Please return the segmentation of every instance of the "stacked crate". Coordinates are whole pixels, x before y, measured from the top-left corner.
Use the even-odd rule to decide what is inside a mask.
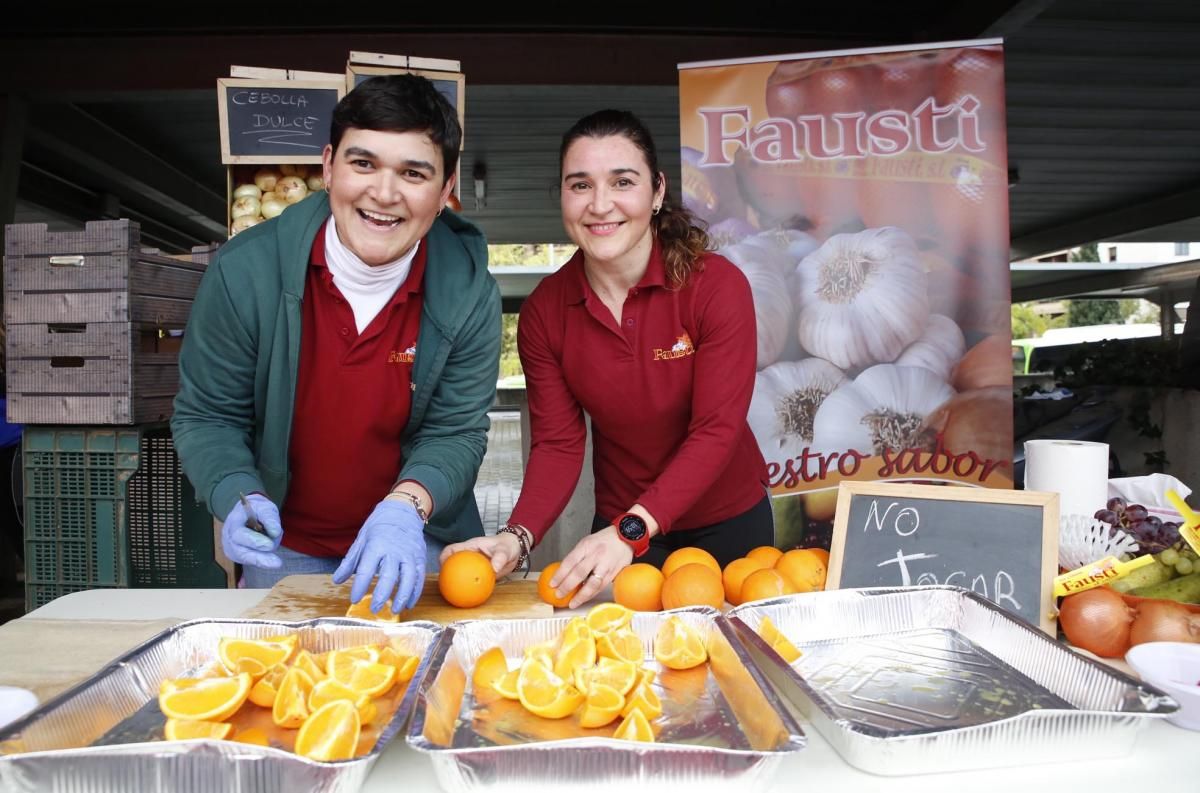
[[[184,327],[211,248],[197,248],[186,261],[141,248],[138,223],[126,220],[88,222],[83,232],[49,232],[45,224],[19,224],[6,227],[4,269],[8,407],[8,421],[25,424],[137,424],[168,419],[178,385],[177,352],[163,342],[177,337]]]
[[[165,423],[178,387],[178,352],[191,305],[214,246],[194,248],[190,256],[174,257],[141,247],[138,223],[127,220],[89,222],[81,232],[49,232],[44,223],[6,226],[4,264],[8,421],[25,425],[22,442],[25,518],[26,608],[33,609],[69,592],[97,587],[228,586],[229,574],[219,563],[212,522],[184,476]]]

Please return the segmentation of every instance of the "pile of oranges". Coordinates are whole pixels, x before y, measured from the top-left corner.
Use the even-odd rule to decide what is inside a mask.
[[[363,732],[371,726],[369,743],[375,742],[380,717],[388,718],[400,700],[394,696],[381,708],[377,703],[390,692],[404,687],[416,671],[418,656],[399,653],[389,645],[364,645],[315,654],[298,648],[296,633],[256,640],[233,637],[221,638],[218,648],[219,664],[202,677],[168,679],[160,685],[158,705],[167,718],[163,736],[168,740],[208,738],[284,748],[317,761],[346,760],[370,749]]]
[[[821,548],[795,549],[784,552],[771,546],[761,546],[722,568],[709,552],[693,546],[676,550],[667,557],[661,569],[645,563],[635,563],[623,569],[613,581],[613,598],[619,604],[633,611],[655,611],[689,606],[704,605],[719,609],[727,602],[734,605],[782,595],[824,590],[829,553]],[[538,582],[539,595],[546,602],[557,607],[566,607],[574,593],[559,597],[548,584],[559,565],[554,562],[542,572]]]
[[[649,743],[655,740],[653,722],[664,714],[661,700],[652,685],[658,672],[643,666],[645,652],[641,639],[630,627],[633,611],[616,603],[603,603],[592,608],[585,617],[573,617],[556,639],[525,648],[519,666],[510,669],[508,660],[499,646],[488,649],[477,659],[471,677],[476,698],[485,702],[494,697],[518,701],[526,712],[547,719],[563,719],[577,714],[580,728],[603,728],[622,718],[612,737]],[[674,615],[663,622],[654,638],[653,655],[660,665],[673,670],[685,670],[700,666],[708,659],[705,644],[698,630]]]

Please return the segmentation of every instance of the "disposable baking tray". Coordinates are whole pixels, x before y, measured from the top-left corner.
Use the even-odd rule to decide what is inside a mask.
[[[405,726],[442,627],[433,622],[376,623],[344,618],[323,618],[300,622],[261,620],[193,620],[168,629],[117,659],[90,678],[0,731],[0,789],[8,793],[23,791],[69,790],[75,793],[126,791],[245,791],[354,791],[360,787],[386,744]],[[157,706],[158,687],[163,680],[186,677],[213,665],[221,636],[258,638],[289,633],[299,634],[298,646],[314,653],[350,646],[388,642],[399,651],[420,656],[421,661],[398,706],[369,752],[351,760],[327,763],[310,760],[282,749],[215,740],[162,741],[165,719]]]
[[[719,612],[706,606],[634,615],[631,627],[643,641],[644,667],[659,670],[654,684],[665,711],[652,725],[656,732],[656,743],[636,743],[611,738],[618,723],[594,730],[580,727],[577,715],[555,721],[528,714],[517,702],[476,696],[470,680],[476,659],[491,647],[500,646],[512,668],[518,667],[525,648],[558,637],[570,618],[462,621],[447,627],[421,687],[408,735],[409,745],[430,755],[439,783],[445,791],[473,791],[602,790],[609,793],[631,783],[641,790],[727,789],[729,784],[755,785],[765,783],[785,755],[802,749],[806,739],[793,717],[773,701],[773,695],[717,620]],[[663,669],[653,657],[653,640],[658,627],[674,614],[703,632],[710,662],[685,672]]]
[[[977,594],[958,587],[928,586],[904,588],[863,588],[805,594],[755,602],[732,609],[727,616],[734,634],[783,700],[791,704],[853,766],[880,775],[902,775],[1118,756],[1131,750],[1135,735],[1153,718],[1172,714],[1179,705],[1164,693],[1114,669],[1080,655]],[[768,647],[756,632],[767,617],[803,654],[790,665]]]

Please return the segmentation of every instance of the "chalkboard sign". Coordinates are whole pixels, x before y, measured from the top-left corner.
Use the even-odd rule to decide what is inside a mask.
[[[871,483],[845,482],[840,485],[826,589],[922,585],[955,585],[970,589],[1047,632],[1053,632],[1052,579],[1057,572],[1058,494],[1051,493],[877,482]]]
[[[228,164],[243,163],[320,163],[323,150],[328,142],[333,110],[345,91],[344,83],[295,80],[273,80],[225,78],[218,80],[218,97],[223,162]]]

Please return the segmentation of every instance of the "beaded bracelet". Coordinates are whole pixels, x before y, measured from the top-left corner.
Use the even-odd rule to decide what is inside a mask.
[[[525,565],[525,572],[522,578],[527,578],[529,574],[531,566],[530,561],[530,554],[531,548],[526,538],[525,534],[528,530],[522,526],[509,524],[499,529],[497,533],[509,533],[513,535],[517,538],[520,548],[520,555],[515,569],[519,569]]]

